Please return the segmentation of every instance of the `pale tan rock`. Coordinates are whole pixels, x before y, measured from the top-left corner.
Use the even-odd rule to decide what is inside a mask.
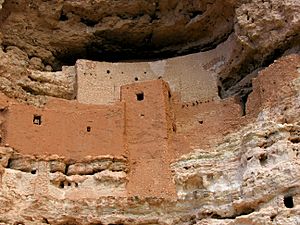
[[[57,172],[65,173],[66,168],[66,164],[64,162],[55,160],[50,160],[52,161],[49,161],[50,172],[54,173]]]
[[[299,224],[300,202],[300,160],[300,68],[295,56],[288,56],[260,72],[262,66],[268,66],[270,59],[275,59],[278,52],[298,52],[297,44],[299,29],[299,0],[241,1],[237,0],[217,1],[191,1],[161,0],[157,2],[147,1],[82,1],[23,1],[6,1],[1,14],[0,59],[0,91],[19,101],[40,106],[44,104],[49,96],[72,100],[76,98],[76,79],[78,65],[61,67],[63,63],[74,64],[76,57],[89,56],[85,51],[88,44],[93,43],[87,49],[97,46],[96,50],[107,50],[117,52],[129,51],[133,56],[142,45],[154,54],[169,52],[179,54],[218,45],[210,51],[196,53],[203,69],[214,75],[225,92],[225,97],[254,90],[249,96],[244,115],[241,120],[247,121],[231,130],[223,130],[215,136],[203,136],[208,139],[209,145],[203,147],[200,140],[194,141],[184,155],[174,155],[171,166],[173,179],[176,189],[177,199],[169,200],[165,198],[129,196],[127,186],[131,169],[130,155],[118,158],[111,156],[89,156],[76,160],[57,155],[24,155],[9,147],[9,143],[5,143],[5,132],[1,133],[2,146],[0,152],[0,224],[86,224],[151,224],[155,225],[226,224]],[[207,123],[199,119],[211,117],[199,112],[178,125],[177,132],[184,131],[196,121],[198,126]],[[11,102],[1,98],[0,117],[1,131],[5,131],[6,124],[4,119],[7,107]],[[207,127],[183,136],[185,141],[193,135],[203,139],[202,133],[209,133],[213,128]],[[235,108],[229,108],[228,112],[215,110],[210,113],[218,118],[233,113]],[[137,181],[144,185],[145,177],[136,177]],[[157,174],[152,173],[153,183],[158,183]],[[290,64],[298,67],[298,72],[289,68]],[[154,148],[149,154],[154,158],[157,152]],[[236,104],[231,101],[223,101],[219,104]],[[178,140],[174,145],[185,148]],[[0,10],[4,1],[0,0]],[[118,64],[110,63],[111,68]],[[226,127],[226,123],[217,125]]]
[[[10,148],[0,147],[0,165],[5,168],[8,167],[9,160],[11,157],[13,153],[13,149]]]
[[[41,59],[37,57],[33,57],[29,60],[30,66],[30,68],[37,70],[43,70],[44,68],[44,64],[43,64]]]
[[[4,0],[0,0],[0,11],[2,9],[2,5],[4,2]]]
[[[92,165],[79,163],[75,163],[77,164],[70,165],[68,168],[67,175],[72,175],[79,174],[77,175],[93,174],[93,169]]]

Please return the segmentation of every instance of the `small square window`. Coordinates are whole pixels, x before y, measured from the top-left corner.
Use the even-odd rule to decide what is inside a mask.
[[[91,132],[91,127],[89,126],[87,126],[87,132]]]
[[[142,92],[140,92],[136,94],[137,100],[138,101],[143,101],[144,99],[144,93]]]
[[[41,119],[41,115],[34,115],[33,118],[33,124],[37,125],[41,125],[41,121],[42,123]]]

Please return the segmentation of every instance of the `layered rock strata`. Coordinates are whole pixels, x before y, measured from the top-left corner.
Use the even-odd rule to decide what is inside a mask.
[[[254,84],[254,91],[249,97],[246,117],[252,122],[221,138],[217,138],[217,143],[207,148],[195,147],[190,153],[183,155],[172,163],[173,176],[177,191],[177,199],[169,200],[162,198],[142,198],[138,196],[127,197],[125,188],[128,177],[127,173],[129,169],[126,158],[98,157],[90,157],[77,161],[57,156],[25,156],[8,147],[1,148],[1,205],[0,219],[5,224],[17,223],[30,224],[148,224],[253,224],[297,224],[299,203],[299,145],[300,71],[299,56],[294,55],[284,58],[260,73]],[[250,108],[253,103],[259,101],[261,108]],[[271,88],[277,84],[277,89]]]

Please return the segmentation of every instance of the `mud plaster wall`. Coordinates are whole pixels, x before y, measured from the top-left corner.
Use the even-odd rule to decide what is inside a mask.
[[[84,60],[78,60],[76,64],[77,74],[77,98],[80,103],[97,104],[106,104],[115,102],[119,100],[120,92],[120,86],[131,83],[149,80],[153,80],[161,78],[169,83],[169,85],[172,91],[178,93],[182,101],[186,102],[187,101],[212,99],[218,97],[217,90],[216,78],[215,74],[204,69],[201,63],[202,61],[203,55],[197,54],[190,55],[166,60],[152,62],[122,63],[118,63],[96,62]]]
[[[111,106],[100,106],[94,107],[60,101],[50,103],[45,109],[40,109],[25,105],[17,104],[10,106],[5,124],[6,133],[3,141],[23,153],[28,154],[46,153],[63,155],[70,158],[77,159],[89,155],[95,156],[100,155],[114,155],[119,156],[124,153],[124,107],[123,103],[117,103]],[[33,124],[34,115],[41,116],[41,125]]]
[[[176,137],[173,141],[176,156],[178,157],[193,150],[191,149],[204,148],[215,145],[223,137],[227,134],[236,130],[243,126],[259,115],[263,109],[271,106],[275,103],[293,94],[291,84],[294,79],[300,76],[300,55],[291,55],[278,61],[259,73],[258,77],[253,80],[253,92],[249,95],[246,107],[246,115],[242,116],[241,106],[237,99],[233,98],[211,101],[203,101],[175,104],[174,109],[176,117]],[[285,117],[283,123],[290,122]]]
[[[170,91],[167,83],[161,80],[155,80],[123,86],[121,92],[123,101],[109,106],[85,105],[75,102],[55,100],[50,101],[44,109],[38,109],[30,106],[19,104],[12,104],[6,113],[7,119],[5,123],[6,132],[4,141],[17,150],[24,154],[43,154],[47,153],[61,155],[74,159],[81,159],[87,156],[107,155],[120,156],[125,154],[129,156],[130,168],[127,190],[130,196],[149,196],[176,197],[176,192],[169,166],[172,153],[169,143],[170,132],[172,132],[170,106]],[[41,116],[40,124],[33,124],[35,116]],[[90,131],[86,130],[89,126]]]
[[[272,105],[272,102],[276,102],[291,95],[292,91],[290,86],[293,79],[299,77],[300,73],[300,56],[295,54],[283,58],[259,73],[259,76],[253,80],[253,87],[254,91],[250,94],[249,99],[247,103],[247,114],[256,115],[261,111],[261,109],[269,105]]]
[[[183,141],[181,144],[175,143],[176,154],[181,155],[188,152],[192,149],[200,147],[203,148],[213,145],[220,138],[239,126],[241,117],[241,106],[232,98],[224,100],[214,101],[198,102],[198,104],[195,102],[187,104],[176,104],[174,108],[176,116],[176,128],[177,138]],[[186,147],[184,143],[187,143]]]
[[[175,186],[173,183],[171,173],[169,166],[170,162],[170,156],[173,155],[172,150],[169,145],[170,120],[168,110],[169,112],[169,88],[167,84],[161,80],[152,81],[123,86],[121,90],[121,99],[126,102],[126,132],[130,163],[131,170],[129,176],[128,191],[130,195],[171,197],[176,195]],[[137,94],[144,93],[144,99],[140,101],[137,100]]]

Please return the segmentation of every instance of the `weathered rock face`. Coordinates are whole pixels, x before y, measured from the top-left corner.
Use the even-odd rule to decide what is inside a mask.
[[[127,197],[126,187],[129,178],[127,174],[130,169],[127,158],[115,158],[107,156],[87,157],[76,161],[55,155],[49,156],[42,155],[36,156],[23,155],[6,146],[1,149],[1,208],[0,219],[5,224],[19,223],[32,224],[178,224],[299,224],[299,174],[300,128],[299,124],[300,92],[300,56],[293,55],[280,60],[262,72],[254,82],[254,91],[249,97],[246,119],[253,122],[217,140],[217,144],[209,148],[198,148],[174,161],[171,166],[177,191],[177,199]],[[253,104],[261,107],[250,110]]]
[[[130,1],[121,0],[115,1],[104,0],[84,1],[0,0],[0,91],[10,98],[0,97],[0,201],[0,224],[105,224],[158,224],[162,225],[189,224],[299,224],[300,184],[299,179],[300,119],[300,2],[296,0],[224,0],[180,1],[176,0]],[[42,149],[33,155],[26,155],[21,149],[15,150],[6,143],[4,132],[9,126],[6,120],[10,105],[22,103],[39,106],[49,103],[48,96],[70,100],[76,99],[78,66],[77,59],[117,61],[151,60],[195,52],[191,57],[197,65],[196,69],[218,81],[219,95],[207,100],[199,96],[200,101],[184,102],[176,94],[167,96],[170,107],[167,112],[168,131],[164,137],[156,130],[157,137],[164,139],[161,151],[145,152],[152,157],[144,164],[137,153],[133,161],[126,143],[123,156],[99,155],[73,158],[72,150],[66,149],[71,158],[64,155],[46,154]],[[166,179],[174,189],[175,199],[164,197],[169,190],[156,197],[133,196],[129,193],[135,186],[128,191],[128,183],[133,180],[141,187],[147,183],[145,177],[139,176],[138,165],[154,165],[156,170],[146,169],[153,178],[153,185],[164,186],[153,171],[163,168],[169,171],[162,176],[170,176],[174,181]],[[90,69],[89,76],[96,78],[102,71],[111,84],[116,71],[131,78],[135,76],[127,65],[106,64],[111,68],[103,72],[102,68],[93,71],[95,63],[86,62],[87,68],[79,72],[83,75]],[[132,144],[131,149],[139,153],[146,149],[138,147],[140,133],[136,122],[129,123],[127,118],[123,123],[136,128],[131,141],[126,130],[124,142]],[[205,76],[185,76],[201,84]],[[169,160],[155,161],[155,157],[162,153]],[[149,70],[137,78],[149,79]],[[217,93],[216,86],[207,92]],[[142,108],[129,108],[134,113]],[[140,114],[141,119],[147,119],[148,115]],[[173,147],[174,152],[168,152],[169,145]],[[172,164],[161,165],[171,159]],[[156,110],[153,104],[147,107]],[[93,152],[98,152],[97,145]],[[38,110],[43,113],[43,107]]]
[[[61,70],[62,65],[75,65],[76,59],[86,59],[110,61],[143,59],[144,60],[174,56],[215,48],[217,46],[228,46],[217,51],[224,51],[223,55],[217,54],[215,60],[207,64],[207,69],[218,73],[220,86],[220,94],[222,98],[237,94],[244,96],[251,92],[251,77],[256,76],[258,70],[268,65],[274,60],[286,52],[299,52],[299,1],[295,0],[283,1],[276,0],[266,1],[244,1],[240,0],[230,1],[178,1],[174,0],[146,1],[101,1],[34,1],[24,0],[19,2],[9,1],[2,3],[3,10],[0,15],[1,40],[2,46],[0,67],[3,75],[7,78],[1,81],[7,90],[2,90],[9,96],[39,104],[44,98],[36,95],[47,95],[70,99],[72,89],[63,87],[58,93],[49,92],[49,88],[53,83],[47,81],[37,85],[45,87],[36,88],[33,92],[24,90],[21,85],[15,82],[13,77],[26,79],[28,73],[27,68],[44,71]],[[10,59],[16,63],[6,63]]]
[[[224,69],[221,74],[221,79],[224,89],[227,90],[231,88],[236,82],[242,79],[245,75],[255,71],[255,69],[269,65],[273,60],[284,54],[285,50],[292,49],[297,52],[298,46],[294,50],[293,47],[299,45],[299,33],[300,27],[299,18],[300,6],[299,1],[295,0],[285,1],[276,0],[266,1],[252,0],[240,5],[235,12],[236,22],[234,26],[234,33],[237,40],[236,50],[233,54],[229,62],[225,64]]]
[[[2,6],[4,12],[1,16],[1,27],[4,37],[3,46],[16,46],[23,49],[30,57],[40,57],[44,63],[50,64],[55,68],[67,63],[74,63],[77,58],[85,58],[103,60],[151,58],[160,58],[164,55],[183,53],[192,49],[210,48],[225,39],[233,30],[234,6],[230,1],[211,0],[195,1],[162,0],[158,1],[94,1],[31,1],[25,0],[16,2],[8,1]]]

